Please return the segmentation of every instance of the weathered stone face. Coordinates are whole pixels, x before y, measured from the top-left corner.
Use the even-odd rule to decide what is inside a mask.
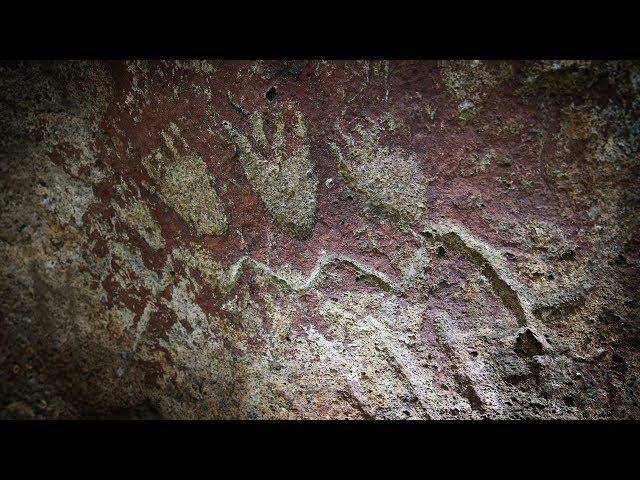
[[[640,418],[639,230],[640,64],[632,62],[548,61],[531,62],[239,61],[140,61],[132,62],[18,62],[0,67],[0,417],[18,418]]]

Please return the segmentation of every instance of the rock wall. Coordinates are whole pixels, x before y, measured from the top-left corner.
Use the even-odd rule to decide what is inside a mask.
[[[587,418],[640,418],[639,220],[640,64],[636,62],[546,61],[131,61],[123,62],[18,62],[0,64],[0,418],[352,418],[356,419]]]

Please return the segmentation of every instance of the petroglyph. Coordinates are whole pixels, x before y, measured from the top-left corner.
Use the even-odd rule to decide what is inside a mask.
[[[393,121],[386,118],[387,122],[369,120],[369,129],[359,124],[355,128],[357,135],[344,134],[338,126],[336,126],[346,147],[342,148],[336,142],[328,142],[329,148],[336,160],[339,174],[365,205],[401,224],[411,224],[419,218],[425,207],[427,187],[428,182],[421,170],[415,155],[398,147],[394,148],[379,143],[378,138],[382,130],[393,128],[388,124]]]
[[[153,249],[157,250],[165,246],[165,242],[162,236],[159,225],[155,221],[151,215],[148,207],[145,203],[139,200],[132,200],[123,207],[114,202],[112,204],[118,215],[125,223],[136,231]]]
[[[249,256],[242,256],[226,268],[201,251],[191,253],[184,250],[174,251],[175,257],[186,261],[203,272],[210,282],[216,285],[226,294],[233,290],[243,272],[243,267],[247,266],[269,277],[282,287],[295,293],[303,293],[317,287],[323,280],[327,271],[335,264],[344,264],[363,276],[365,280],[383,290],[399,294],[415,281],[415,272],[404,264],[405,276],[398,280],[394,280],[384,273],[368,266],[360,261],[348,256],[323,251],[316,261],[314,267],[307,276],[294,272],[289,274],[274,270],[269,266]],[[530,292],[509,274],[502,253],[486,244],[458,225],[448,222],[444,222],[424,228],[421,237],[411,230],[416,238],[444,244],[457,250],[468,258],[472,263],[489,281],[496,296],[515,317],[520,326],[527,325],[533,317],[531,307],[532,303]],[[417,256],[418,267],[424,267],[422,256]]]
[[[423,229],[422,234],[427,240],[439,242],[455,249],[461,253],[474,264],[490,283],[496,296],[500,299],[506,308],[512,312],[520,326],[526,325],[536,318],[532,314],[530,294],[524,286],[511,277],[508,273],[503,254],[475,237],[466,230],[458,225],[448,222],[443,222]]]
[[[339,254],[323,252],[317,259],[313,268],[307,276],[297,273],[288,274],[282,271],[278,271],[263,263],[249,256],[242,256],[227,268],[210,258],[203,252],[190,253],[184,250],[174,251],[176,258],[189,262],[193,266],[203,272],[208,281],[218,287],[226,295],[234,289],[246,266],[270,278],[277,284],[289,291],[300,294],[307,292],[315,288],[324,280],[326,272],[334,265],[343,264],[349,267],[356,273],[364,276],[364,280],[386,291],[401,293],[404,289],[403,285],[395,281],[382,272],[372,268],[353,258]]]
[[[192,154],[182,152],[189,152],[189,146],[182,137],[177,126],[172,123],[168,131],[161,132],[166,148],[159,148],[142,160],[143,165],[149,174],[158,184],[158,194],[166,204],[174,210],[201,235],[211,235],[220,236],[227,230],[228,224],[223,205],[213,186],[216,182],[214,177],[200,157]]]
[[[330,341],[312,328],[307,329],[307,335],[326,354],[332,365],[337,365],[339,374],[345,379],[350,387],[348,392],[351,405],[359,405],[364,415],[386,418],[403,418],[410,417],[437,418],[439,414],[432,408],[437,397],[433,388],[434,378],[411,348],[422,321],[423,305],[407,306],[393,296],[389,296],[381,292],[371,294],[351,292],[339,299],[323,301],[319,308],[320,313],[330,321]],[[390,403],[399,407],[391,411],[387,408]],[[375,412],[370,411],[371,406],[376,408]]]
[[[113,418],[121,416],[186,419],[228,418],[239,419],[537,419],[640,418],[636,378],[640,377],[638,279],[640,63],[631,61],[289,61],[135,61],[127,62],[3,62],[0,73],[0,418]]]
[[[301,112],[293,110],[291,106],[276,114],[273,120],[260,112],[246,113],[251,133],[249,138],[227,121],[223,122],[224,127],[235,144],[240,161],[249,181],[256,190],[268,211],[274,218],[278,226],[297,239],[304,239],[310,236],[314,226],[317,207],[317,193],[318,181],[311,159],[307,128]],[[269,140],[265,131],[265,123],[273,130],[273,135]]]

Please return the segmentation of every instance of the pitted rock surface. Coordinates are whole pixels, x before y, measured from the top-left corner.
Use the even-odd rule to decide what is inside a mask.
[[[0,64],[0,418],[268,418],[461,419],[484,418],[640,418],[639,218],[640,178],[640,63],[621,61],[466,61],[222,61],[12,62]]]

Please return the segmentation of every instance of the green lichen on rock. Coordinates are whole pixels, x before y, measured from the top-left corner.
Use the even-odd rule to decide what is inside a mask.
[[[212,235],[219,236],[226,232],[228,224],[223,205],[214,189],[215,179],[201,158],[192,154],[181,154],[174,144],[174,139],[169,132],[161,132],[167,149],[159,148],[142,160],[143,165],[149,174],[158,184],[158,194],[167,205],[176,211],[185,221],[193,226],[199,235]],[[177,127],[172,123],[170,129],[176,139],[182,142],[184,149],[188,149],[188,145],[181,136]]]
[[[252,141],[228,122],[224,122],[224,126],[236,146],[240,162],[250,183],[254,187],[268,211],[275,220],[278,226],[295,238],[304,239],[310,236],[314,226],[317,207],[317,193],[318,181],[311,162],[307,128],[301,113],[286,109],[275,117],[275,121],[267,120],[260,111],[252,113],[248,118]],[[272,140],[268,140],[265,131],[265,121],[275,128]]]
[[[638,168],[638,154],[640,150],[640,101],[635,104],[627,106],[611,102],[605,107],[593,105],[590,101],[580,105],[572,104],[563,108],[559,131],[554,135],[555,145],[554,158],[555,162],[549,166],[549,178],[572,200],[583,204],[610,203],[609,195],[624,174]],[[578,157],[572,153],[579,148],[584,153]],[[595,189],[594,179],[600,187]]]
[[[411,224],[419,219],[425,207],[428,182],[421,170],[416,156],[400,148],[391,148],[378,142],[379,133],[386,127],[377,121],[371,121],[368,129],[360,125],[356,126],[357,135],[341,134],[346,146],[345,154],[336,143],[330,142],[329,147],[337,162],[338,173],[345,182],[357,195],[366,206],[400,224]]]
[[[447,61],[441,63],[442,77],[444,83],[450,93],[457,99],[462,101],[466,99],[475,100],[479,100],[485,95],[484,88],[495,86],[497,82],[496,78],[492,73],[488,71],[483,62],[479,60],[463,60],[461,61]]]
[[[495,152],[490,150],[482,155],[476,152],[474,152],[464,159],[462,161],[461,169],[460,173],[462,177],[470,177],[485,172],[495,159],[496,155]]]
[[[552,100],[557,100],[564,96],[574,97],[583,95],[588,92],[599,82],[605,82],[614,88],[617,93],[625,102],[631,100],[632,104],[637,104],[638,94],[640,87],[640,65],[637,61],[625,60],[597,61],[593,60],[544,60],[528,62],[524,68],[522,84],[515,92],[525,101],[537,95],[541,95],[543,99]]]

